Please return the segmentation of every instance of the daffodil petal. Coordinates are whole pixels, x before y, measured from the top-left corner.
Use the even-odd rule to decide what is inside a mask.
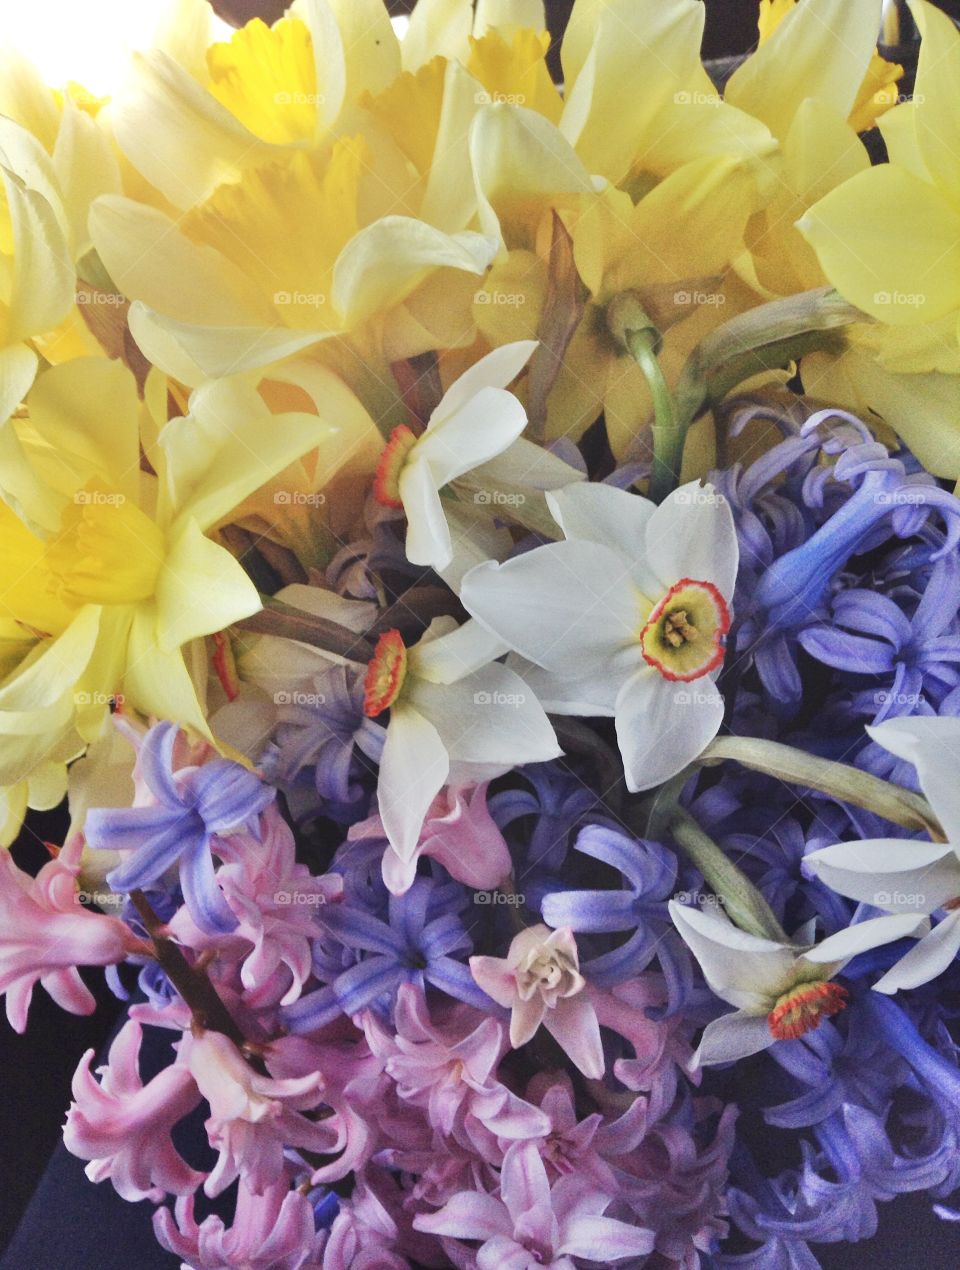
[[[627,787],[632,792],[644,791],[671,779],[700,754],[716,735],[723,719],[724,707],[722,696],[708,675],[688,683],[670,682],[652,667],[644,666],[621,687],[615,702],[616,735],[623,760]]]
[[[920,986],[936,978],[950,966],[960,950],[960,911],[953,911],[925,936],[879,980],[873,986],[874,990],[887,994]]]
[[[825,196],[800,220],[799,227],[816,252],[828,279],[846,299],[887,324],[910,325],[933,320],[960,308],[960,212],[933,186],[919,181],[910,174],[887,163],[862,172]],[[916,226],[916,233],[903,234],[903,225]]]
[[[906,840],[876,839],[837,844],[815,851],[805,857],[804,865],[811,868],[821,881],[839,894],[894,912],[933,912],[950,899],[960,896],[960,861],[951,846]]]
[[[843,119],[849,115],[876,46],[881,14],[881,0],[805,0],[787,13],[771,36],[734,72],[725,91],[726,100],[762,120],[778,138],[783,139],[797,110],[804,99],[815,97]]]
[[[169,653],[196,637],[222,630],[233,623],[258,611],[262,607],[257,590],[237,560],[224,548],[206,537],[191,518],[181,523],[168,544],[168,553],[158,579],[156,595],[156,637],[162,652]]]
[[[379,813],[392,846],[402,858],[409,859],[415,851],[427,811],[446,780],[449,767],[449,758],[435,727],[415,709],[401,702],[394,702],[380,764],[377,791]]]

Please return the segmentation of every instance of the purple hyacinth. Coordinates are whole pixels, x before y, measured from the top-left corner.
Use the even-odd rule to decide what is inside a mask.
[[[237,924],[217,885],[211,848],[215,836],[243,828],[256,835],[257,817],[274,798],[274,791],[239,763],[217,758],[200,766],[173,768],[174,748],[180,728],[166,721],[153,727],[142,740],[138,761],[138,773],[156,801],[151,805],[128,808],[91,809],[87,814],[84,833],[91,848],[129,852],[129,856],[106,876],[114,891],[133,891],[157,882],[176,863],[185,902],[196,924],[210,933],[226,932]]]

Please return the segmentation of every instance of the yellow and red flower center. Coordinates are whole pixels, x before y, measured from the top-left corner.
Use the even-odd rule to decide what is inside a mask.
[[[393,430],[381,454],[376,471],[373,486],[374,496],[381,505],[393,508],[401,508],[403,504],[400,496],[399,479],[408,455],[418,438],[407,425],[400,425]]]
[[[399,631],[391,628],[379,637],[373,657],[369,663],[364,684],[364,712],[367,717],[375,717],[391,706],[396,700],[401,690],[407,669],[407,652]]]
[[[697,679],[720,665],[724,654],[724,639],[730,628],[730,613],[724,598],[714,585],[708,582],[685,578],[673,585],[651,612],[639,635],[641,650],[645,660],[669,680],[686,682]]]
[[[829,981],[814,981],[799,985],[782,995],[777,1001],[768,1016],[769,1030],[776,1040],[795,1039],[817,1028],[822,1019],[836,1014],[846,1007],[849,992],[844,987]]]

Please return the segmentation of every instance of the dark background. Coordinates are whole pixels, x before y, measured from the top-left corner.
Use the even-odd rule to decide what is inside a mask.
[[[35,993],[27,1035],[20,1037],[0,1018],[0,1142],[4,1143],[0,1168],[0,1250],[7,1244],[55,1149],[70,1096],[70,1079],[84,1050],[101,1048],[120,1016],[120,1004],[104,989],[102,974],[84,972],[101,1005],[94,1017],[81,1019],[57,1009],[40,987]],[[32,1235],[29,1246],[21,1234],[9,1250],[0,1270],[175,1270],[180,1261],[153,1249],[148,1227],[150,1205],[133,1206],[116,1200],[108,1183],[95,1188],[82,1177],[82,1166],[60,1150],[33,1202],[27,1225]],[[933,1270],[956,1270],[960,1265],[960,1236],[952,1225],[936,1221],[930,1214],[928,1200],[907,1198],[881,1208],[881,1230],[874,1239],[858,1245],[816,1249],[826,1270],[877,1270],[923,1265]],[[747,52],[756,41],[757,0],[706,0],[705,57],[723,57]],[[15,850],[19,865],[36,870],[47,857],[43,841],[62,842],[63,819],[53,816],[34,816]],[[237,24],[257,15],[272,21],[284,11],[288,0],[212,0],[218,13]],[[546,0],[550,29],[556,42],[562,34],[573,0]],[[960,19],[960,0],[939,0],[939,7]],[[413,1],[393,0],[387,5],[392,13],[409,12]]]

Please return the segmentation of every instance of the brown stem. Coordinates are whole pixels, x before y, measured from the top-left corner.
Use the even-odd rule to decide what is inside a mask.
[[[236,628],[260,634],[280,636],[302,642],[357,662],[368,662],[374,655],[374,646],[367,638],[336,622],[299,610],[276,601],[267,601],[264,609],[236,623]]]
[[[156,959],[190,1010],[196,1027],[200,1030],[220,1031],[246,1053],[247,1040],[207,976],[190,965],[180,948],[163,933],[163,924],[142,891],[134,890],[129,894],[153,943]]]

